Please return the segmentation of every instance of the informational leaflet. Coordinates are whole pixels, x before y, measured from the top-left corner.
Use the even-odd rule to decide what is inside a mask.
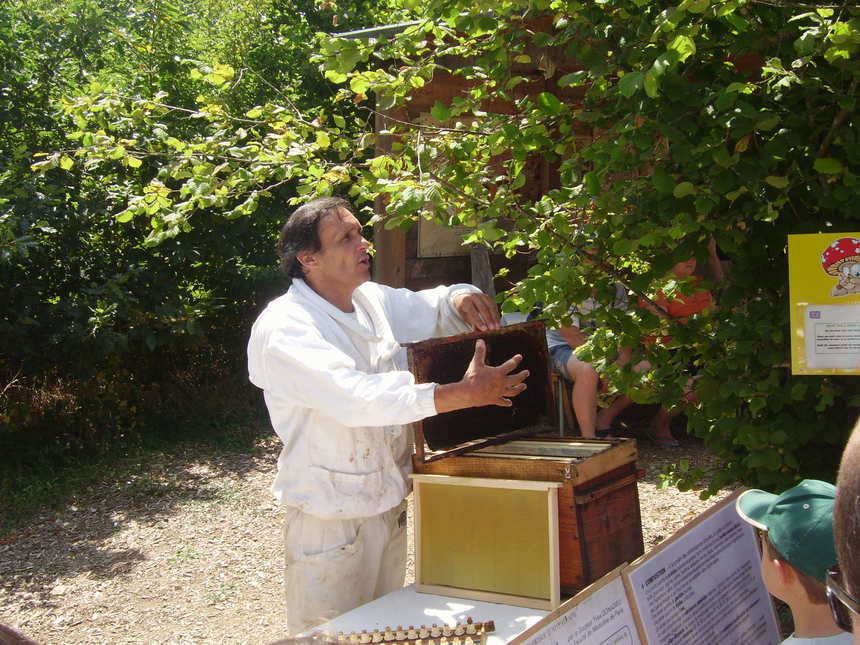
[[[562,605],[512,642],[508,645],[640,645],[641,642],[619,570],[616,570]]]
[[[820,234],[788,235],[788,243],[792,374],[860,374],[860,233],[829,233]]]
[[[761,578],[759,553],[753,528],[741,519],[735,509],[734,496],[680,531],[645,557],[624,570],[624,576],[640,618],[644,640],[651,645],[697,645],[703,643],[714,645],[743,643],[747,645],[772,645],[780,640],[779,633],[772,602]]]
[[[831,368],[846,369],[853,369],[860,365],[860,311],[860,304],[855,305],[807,305],[804,312],[806,351],[806,367],[813,369]]]

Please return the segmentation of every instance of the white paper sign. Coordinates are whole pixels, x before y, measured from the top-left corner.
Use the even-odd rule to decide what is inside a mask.
[[[592,593],[586,592],[583,597],[569,600],[532,628],[533,632],[522,640],[517,640],[515,645],[641,645],[621,577],[616,575],[615,579]]]
[[[860,367],[860,305],[807,305],[804,310],[805,339],[806,347],[806,364],[811,369],[837,368],[854,369]]]
[[[753,528],[739,517],[733,503],[729,503],[682,533],[638,565],[634,564],[625,571],[634,597],[648,643],[655,645],[725,645],[742,643],[746,645],[772,645],[781,641],[771,599],[761,579],[759,553]]]

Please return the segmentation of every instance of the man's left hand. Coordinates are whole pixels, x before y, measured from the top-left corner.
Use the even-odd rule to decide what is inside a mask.
[[[480,331],[496,330],[500,328],[500,316],[495,301],[485,294],[481,293],[464,293],[456,295],[452,302],[453,306],[463,320],[474,329]]]

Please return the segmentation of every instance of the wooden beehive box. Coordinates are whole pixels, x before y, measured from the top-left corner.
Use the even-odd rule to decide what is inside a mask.
[[[539,320],[503,328],[494,332],[477,332],[407,345],[409,367],[418,382],[453,382],[461,378],[473,355],[475,340],[482,337],[487,344],[487,364],[498,365],[518,352],[524,356],[521,368],[529,370],[528,389],[513,399],[513,407],[488,406],[440,414],[415,424],[416,449],[412,462],[416,474],[474,478],[557,482],[559,580],[562,593],[573,594],[621,564],[633,560],[644,553],[637,486],[636,443],[634,439],[587,439],[559,436],[550,382],[550,371],[544,326]],[[419,563],[423,554],[416,552]]]

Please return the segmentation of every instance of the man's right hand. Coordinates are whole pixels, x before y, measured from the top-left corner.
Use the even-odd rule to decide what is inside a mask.
[[[525,379],[529,376],[528,370],[512,371],[522,362],[522,357],[519,353],[497,367],[486,365],[486,345],[484,340],[478,338],[476,342],[474,355],[461,381],[437,386],[435,393],[435,401],[437,414],[454,410],[489,405],[508,407],[512,405],[511,399],[526,389]]]

